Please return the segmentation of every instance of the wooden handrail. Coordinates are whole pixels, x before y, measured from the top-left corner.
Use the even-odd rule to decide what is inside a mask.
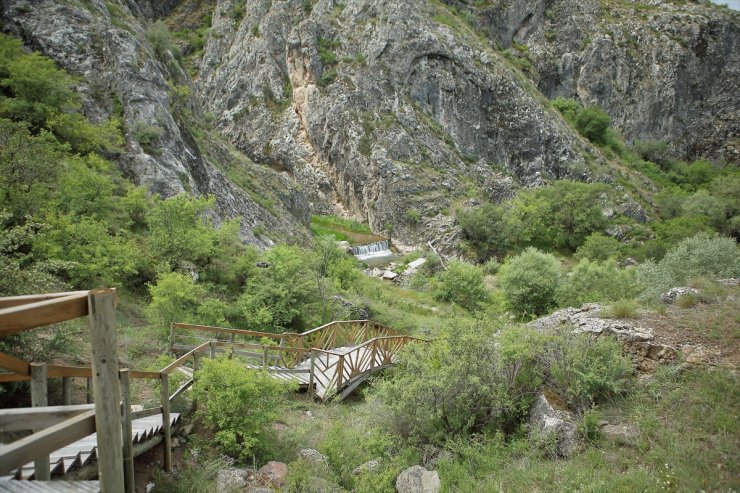
[[[71,292],[48,293],[35,295],[25,295],[0,298],[0,309],[24,305],[37,302],[65,297],[78,294],[87,296],[88,291],[75,291]]]
[[[265,337],[279,339],[281,338],[281,334],[257,331],[253,331],[240,329],[226,328],[211,326],[198,325],[178,323],[174,323],[173,327],[177,329],[196,330],[229,334],[241,335],[255,337]]]
[[[47,455],[65,445],[96,432],[95,410],[90,410],[59,423],[34,434],[20,439],[8,445],[0,445],[0,474],[7,474],[29,462],[41,456]]]
[[[168,375],[176,369],[181,366],[187,361],[191,359],[195,353],[203,350],[211,345],[211,342],[206,342],[186,353],[182,356],[162,369],[161,368],[160,372]]]
[[[88,293],[77,293],[72,295],[0,309],[0,336],[5,336],[29,330],[38,327],[82,317],[88,315]]]
[[[4,409],[0,410],[0,432],[22,431],[29,430],[40,430],[59,423],[84,412],[94,409],[94,404],[84,404],[80,405],[58,406]]]

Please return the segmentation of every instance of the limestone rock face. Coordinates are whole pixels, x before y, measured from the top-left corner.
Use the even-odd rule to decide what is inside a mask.
[[[569,457],[580,448],[579,436],[575,416],[553,396],[543,393],[538,396],[530,411],[529,424],[531,431],[545,436],[554,435],[556,442],[555,452],[558,457]]]
[[[373,231],[382,231],[387,224],[394,224],[393,235],[407,245],[427,240],[455,243],[455,227],[447,218],[448,211],[472,186],[493,201],[510,195],[511,186],[543,184],[545,179],[589,177],[582,151],[588,147],[552,109],[545,108],[534,87],[523,81],[485,41],[465,30],[457,30],[433,20],[440,6],[414,0],[355,0],[341,4],[327,0],[318,0],[307,14],[302,0],[245,3],[239,22],[230,16],[227,1],[219,1],[213,16],[212,38],[207,45],[197,89],[207,110],[215,116],[221,131],[255,160],[267,162],[300,182],[310,197],[312,211],[322,213],[342,212],[368,221]],[[406,220],[409,210],[418,211],[420,220]]]
[[[437,471],[429,471],[420,466],[416,465],[409,468],[400,473],[396,481],[396,491],[399,493],[438,493],[441,489],[441,483]]]
[[[594,104],[606,110],[627,140],[662,140],[668,142],[676,156],[687,160],[705,156],[738,163],[740,153],[737,138],[740,133],[740,109],[736,95],[740,87],[740,17],[737,11],[693,3],[681,4],[658,0],[639,5],[630,3],[606,5],[596,0],[558,0],[551,2],[521,0],[508,4],[500,4],[483,10],[480,22],[490,30],[498,43],[519,53],[532,64],[529,74],[548,98],[560,96],[578,99],[584,105]],[[526,44],[526,54],[517,50]]]
[[[252,230],[259,226],[302,242],[307,236],[308,208],[305,198],[292,181],[274,171],[257,165],[216,139],[197,139],[192,129],[193,122],[205,118],[199,103],[192,96],[176,105],[171,94],[173,84],[192,88],[192,81],[168,51],[163,53],[147,41],[145,34],[147,19],[168,14],[180,1],[122,0],[118,2],[93,1],[76,3],[39,0],[30,9],[26,0],[3,2],[0,18],[3,30],[17,34],[33,49],[40,51],[71,73],[80,76],[79,92],[82,98],[86,115],[96,122],[111,117],[119,117],[125,130],[125,147],[121,155],[111,157],[117,160],[124,174],[153,193],[166,197],[185,192],[203,196],[210,194],[216,196],[215,223],[237,216],[242,216],[241,239],[267,247],[274,243],[268,238],[255,235]],[[263,183],[263,187],[250,190],[233,182],[222,169],[240,169],[255,183]],[[271,209],[256,200],[264,202],[273,201]]]

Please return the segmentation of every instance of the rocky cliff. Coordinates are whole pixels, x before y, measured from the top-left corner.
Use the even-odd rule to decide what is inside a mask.
[[[80,76],[89,114],[104,118],[120,110],[126,129],[126,153],[117,158],[128,175],[163,196],[185,191],[216,194],[220,217],[243,216],[242,238],[268,246],[272,240],[253,233],[261,225],[277,238],[303,241],[309,213],[339,213],[368,221],[374,232],[388,232],[405,245],[430,240],[452,246],[457,240],[453,209],[471,200],[498,200],[510,196],[518,186],[536,186],[555,179],[608,180],[613,171],[604,156],[576,133],[549,104],[548,98],[563,96],[605,108],[626,140],[665,140],[678,158],[706,157],[738,162],[740,125],[738,98],[738,13],[710,5],[604,0],[491,1],[427,0],[167,0],[115,0],[4,1],[2,26]],[[157,37],[155,20],[206,9],[211,27],[202,51],[191,59],[196,65],[192,79],[173,49]]]
[[[216,221],[242,216],[241,236],[244,241],[269,246],[274,242],[267,236],[254,233],[267,230],[277,239],[302,242],[307,239],[308,206],[304,195],[293,181],[271,170],[253,163],[208,129],[209,125],[196,99],[192,97],[192,82],[172,54],[156,43],[156,38],[146,35],[150,18],[168,14],[179,1],[111,1],[62,2],[50,1],[31,1],[3,2],[2,30],[20,36],[29,47],[51,57],[69,72],[80,76],[78,89],[84,100],[86,113],[94,119],[120,117],[127,140],[124,153],[116,158],[125,174],[154,193],[167,197],[185,191],[198,195],[216,195]],[[186,97],[178,99],[175,88]]]

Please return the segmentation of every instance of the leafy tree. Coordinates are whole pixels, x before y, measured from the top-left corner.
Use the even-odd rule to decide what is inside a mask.
[[[435,295],[438,299],[455,303],[471,311],[475,311],[479,309],[485,304],[489,297],[483,279],[483,273],[480,268],[461,261],[452,261],[448,266],[447,270],[440,273],[438,287]]]
[[[582,245],[578,247],[574,256],[578,259],[605,260],[612,258],[616,258],[619,254],[621,250],[621,245],[619,241],[612,237],[598,232],[595,232],[588,236]]]
[[[556,306],[556,298],[560,289],[561,281],[560,265],[553,255],[544,253],[531,246],[520,254],[512,258],[506,260],[499,271],[498,280],[508,304],[513,311],[523,316],[541,315]]]
[[[206,291],[204,287],[195,283],[191,276],[178,272],[162,273],[157,279],[156,284],[150,284],[148,288],[152,300],[147,310],[147,314],[150,322],[164,328],[164,333],[168,332],[171,322],[192,322],[195,313],[205,297]]]
[[[557,181],[550,186],[521,191],[513,201],[512,213],[521,226],[521,241],[525,244],[547,247],[575,249],[583,243],[588,235],[603,228],[606,223],[599,204],[601,195],[604,191],[604,186],[568,181]]]
[[[214,228],[208,225],[203,214],[205,210],[215,204],[215,198],[192,198],[185,194],[180,194],[165,200],[155,199],[153,208],[149,213],[147,220],[150,230],[147,240],[148,247],[157,255],[160,260],[173,268],[183,261],[198,263],[210,255],[214,251],[215,235]]]
[[[319,320],[317,316],[321,311],[320,306],[321,301],[316,284],[315,264],[311,254],[297,247],[278,245],[264,253],[261,260],[267,267],[255,270],[255,275],[247,280],[244,291],[237,303],[249,328],[266,330],[271,327],[276,331],[289,329],[300,330]]]
[[[501,205],[486,204],[471,211],[462,211],[458,213],[457,220],[462,230],[466,240],[475,250],[479,261],[484,261],[495,255],[503,255],[507,253],[518,236],[516,229],[517,224],[509,220],[510,215],[506,207]]]
[[[75,287],[88,289],[97,286],[119,286],[127,276],[134,273],[135,261],[131,254],[133,248],[126,238],[109,234],[107,223],[88,217],[77,218],[71,215],[62,213],[50,213],[46,217],[49,228],[45,235],[37,239],[34,245],[34,254],[37,258],[49,260],[65,261],[65,265],[58,273],[64,276]]]
[[[594,106],[589,106],[582,109],[577,115],[575,119],[575,126],[580,133],[591,141],[596,144],[603,145],[607,144],[607,134],[611,121],[610,117],[605,111],[598,107]]]
[[[696,192],[685,199],[683,205],[683,210],[686,215],[691,216],[702,216],[706,218],[709,225],[715,229],[720,230],[725,226],[727,217],[726,212],[728,208],[727,204],[720,198],[710,194],[707,190],[701,189]]]
[[[274,432],[271,426],[272,422],[279,417],[279,410],[285,402],[285,393],[291,389],[292,384],[274,378],[266,372],[247,369],[239,361],[223,358],[203,360],[203,368],[196,373],[193,388],[193,396],[201,405],[198,412],[205,422],[216,430],[215,438],[226,453],[240,460],[251,458],[254,453],[264,452],[268,447]]]
[[[43,131],[34,137],[23,122],[16,123],[4,118],[0,118],[0,206],[12,214],[16,222],[21,221],[26,215],[36,213],[56,184],[57,179],[63,168],[60,164],[64,156],[64,149],[50,133]]]
[[[608,302],[634,298],[639,291],[634,269],[620,269],[613,260],[593,261],[584,258],[576,266],[570,274],[561,293],[561,305],[577,306],[589,302]]]

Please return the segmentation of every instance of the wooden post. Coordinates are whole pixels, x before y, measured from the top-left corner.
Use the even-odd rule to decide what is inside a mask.
[[[62,377],[62,405],[72,405],[72,397],[71,393],[72,389],[72,377]]]
[[[193,373],[197,372],[200,368],[200,360],[201,356],[198,352],[194,352],[196,353],[193,353]]]
[[[269,346],[265,345],[263,345],[262,365],[264,370],[266,370],[268,365],[268,356]]]
[[[91,338],[93,386],[97,440],[98,472],[101,493],[124,493],[124,484],[121,421],[120,390],[118,372],[118,362],[115,320],[115,307],[117,294],[115,289],[97,289],[90,292],[88,298],[89,322]]]
[[[342,355],[337,362],[337,392],[338,394],[341,389],[343,378],[344,356],[345,355]]]
[[[135,493],[134,466],[132,418],[131,413],[130,378],[130,369],[122,369],[120,372],[121,396],[122,404],[122,421],[123,455],[124,481],[125,493]]]
[[[32,407],[45,407],[48,405],[47,382],[47,365],[44,363],[30,363],[31,377],[31,401]],[[50,460],[48,455],[34,460],[34,476],[36,480],[48,481],[51,479],[50,470]]]
[[[162,402],[163,438],[163,465],[166,472],[172,472],[171,439],[171,427],[169,401],[169,392],[168,375],[165,373],[160,373],[161,398]]]
[[[230,335],[230,339],[233,344],[235,341],[235,336],[236,334],[232,332]]]
[[[215,353],[216,355],[215,348],[213,341],[211,341],[209,342],[210,352],[210,358],[213,359],[215,358]]]
[[[175,328],[174,323],[170,323],[170,335],[169,340],[170,350],[170,354],[174,355],[174,351],[175,333]]]
[[[92,403],[93,399],[92,398],[92,378],[87,378],[86,381],[86,403],[88,404]]]
[[[310,366],[309,383],[308,392],[309,398],[315,398],[316,394],[315,389],[315,379],[314,375],[315,371],[315,350],[312,349],[310,356]]]

